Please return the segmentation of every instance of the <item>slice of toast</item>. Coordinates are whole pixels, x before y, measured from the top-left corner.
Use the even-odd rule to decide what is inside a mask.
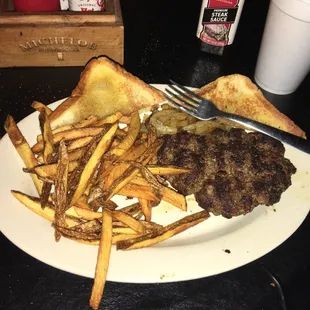
[[[103,118],[119,110],[124,115],[128,115],[137,110],[146,107],[161,103],[164,99],[162,93],[139,79],[128,72],[115,62],[105,57],[100,57],[90,61],[81,74],[80,80],[77,86],[73,91],[71,96],[55,109],[50,118],[52,129],[63,125],[78,122],[86,118],[91,115],[95,115],[99,118]]]
[[[145,83],[141,80],[128,72],[113,61],[105,57],[100,57],[90,61],[86,66],[82,73],[77,87],[73,90],[72,95],[59,106],[50,116],[51,125],[53,129],[62,125],[78,122],[92,115],[102,118],[119,111],[124,115],[128,115],[137,110],[142,108],[156,105],[164,101],[162,92]],[[249,78],[238,74],[235,74],[221,77],[197,90],[198,94],[214,102],[218,108],[224,111],[236,114],[258,121],[294,134],[298,136],[305,137],[305,132],[301,129],[291,120],[274,107],[262,94]]]
[[[282,113],[265,98],[261,92],[250,79],[242,75],[236,74],[225,76],[219,78],[213,82],[204,86],[196,91],[199,95],[215,103],[218,108],[223,111],[239,115],[280,129],[305,138],[305,132],[301,129],[290,119]]]

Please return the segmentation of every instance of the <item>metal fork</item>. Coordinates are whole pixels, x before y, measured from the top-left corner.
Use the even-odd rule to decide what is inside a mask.
[[[164,94],[166,99],[175,106],[181,110],[201,120],[209,120],[217,118],[225,118],[250,128],[261,132],[283,142],[296,148],[306,153],[310,154],[310,141],[307,140],[286,132],[253,120],[233,114],[221,111],[216,107],[214,103],[201,97],[183,86],[171,80],[169,80],[172,84],[168,86],[174,91],[167,88],[165,90],[167,94]]]

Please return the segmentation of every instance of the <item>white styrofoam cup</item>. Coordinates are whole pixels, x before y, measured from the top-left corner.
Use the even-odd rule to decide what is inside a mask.
[[[254,76],[256,83],[262,88],[269,92],[276,94],[289,94],[295,91],[310,71],[310,0],[272,0],[269,9],[259,53]]]

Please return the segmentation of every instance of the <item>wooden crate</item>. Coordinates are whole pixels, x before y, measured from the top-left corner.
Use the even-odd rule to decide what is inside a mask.
[[[10,12],[0,12],[0,67],[47,66],[84,66],[91,58],[96,56],[105,55],[122,64],[124,55],[124,30],[119,0],[106,0],[106,11],[102,12],[71,12],[67,11],[55,12],[26,13]]]

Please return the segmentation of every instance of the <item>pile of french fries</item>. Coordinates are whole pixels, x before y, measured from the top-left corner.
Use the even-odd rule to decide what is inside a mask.
[[[156,155],[163,142],[157,137],[147,118],[141,121],[138,112],[132,114],[127,125],[122,124],[123,115],[118,112],[104,119],[97,119],[94,115],[79,123],[62,126],[52,131],[48,117],[52,111],[47,106],[34,101],[33,106],[39,113],[41,133],[37,138],[37,143],[31,147],[26,140],[12,117],[8,115],[5,125],[6,132],[24,163],[24,172],[29,173],[38,192],[38,198],[12,189],[14,197],[32,211],[50,221],[54,228],[56,242],[62,237],[93,245],[99,245],[95,277],[89,305],[94,309],[98,309],[102,298],[108,270],[111,248],[114,243],[118,250],[129,250],[147,247],[163,241],[207,219],[210,215],[205,211],[183,216],[184,218],[169,225],[163,226],[152,221],[152,209],[163,200],[184,211],[187,209],[185,197],[167,185],[164,175],[188,173],[188,169],[171,166],[161,166],[156,164]],[[125,207],[119,206],[112,200],[115,195],[137,198],[134,203]]]

